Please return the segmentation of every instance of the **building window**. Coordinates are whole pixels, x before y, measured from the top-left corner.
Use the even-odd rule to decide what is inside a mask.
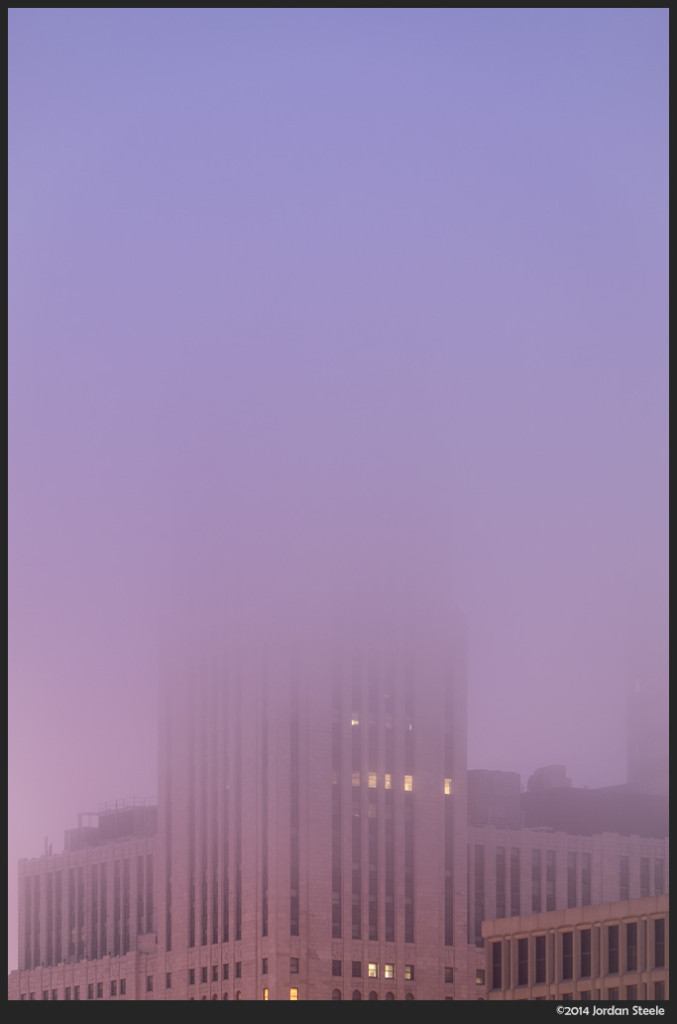
[[[395,965],[391,963],[390,964],[386,963],[384,967],[384,977],[387,979],[395,979]]]
[[[580,1000],[583,1001],[590,1001],[591,997],[591,994],[590,990],[582,990],[584,991],[580,991]]]
[[[505,847],[499,846],[496,851],[496,915],[498,919],[506,916],[506,870]]]
[[[650,894],[650,863],[648,857],[641,857],[640,862],[640,897],[648,897]]]
[[[113,979],[110,983],[110,993],[111,997],[113,997],[117,996],[117,981]]]
[[[361,1000],[362,996],[361,997],[361,992],[358,990],[354,990],[352,994],[352,999],[355,1000]]]
[[[626,965],[625,969],[628,971],[635,971],[637,968],[637,922],[630,922],[626,924]]]
[[[94,997],[94,987],[93,983],[89,983],[91,984],[88,984],[88,994],[87,998],[89,999],[93,999]]]
[[[526,986],[528,983],[528,938],[519,938],[517,941],[517,954],[518,958],[517,969],[517,986]]]
[[[54,1000],[58,1000],[58,990],[56,989],[52,989],[51,994],[51,999]]]
[[[262,974],[267,974],[268,972],[268,958],[262,958]]]
[[[342,974],[342,960],[332,960],[332,976],[336,977],[340,977]]]
[[[665,966],[665,918],[659,918],[654,920],[654,967],[661,968]]]
[[[207,969],[206,965],[201,968],[201,981],[202,983],[206,983],[208,979]]]
[[[392,773],[385,773],[384,780],[384,789],[388,790],[392,789]]]
[[[445,966],[444,971],[444,979],[445,983],[453,983],[454,977],[453,967]]]
[[[621,901],[625,901],[629,899],[629,856],[620,856],[620,874],[619,897]]]
[[[228,980],[229,976],[229,967],[228,963],[224,963],[222,966],[222,979],[224,980]]]
[[[339,989],[334,989],[332,993],[332,1000],[341,1000],[341,993]]]
[[[562,935],[562,974],[561,976],[563,980],[569,980],[573,978],[573,932],[564,932]]]
[[[630,1001],[637,1001],[637,985],[627,985],[625,991],[625,998]]]
[[[147,975],[146,991],[148,992],[152,992],[153,990],[153,976],[149,975],[148,977]]]
[[[49,1000],[49,990],[43,990],[43,994],[42,996],[43,1000]]]
[[[661,1001],[665,1000],[665,983],[661,981],[654,982],[654,999]]]
[[[406,964],[404,970],[404,976],[405,980],[414,980],[415,976],[415,972],[414,965],[410,964]]]
[[[240,979],[242,975],[241,972],[242,965],[241,962],[236,962],[235,965],[235,977]]]
[[[485,985],[485,969],[478,969],[476,972],[476,985]]]
[[[654,894],[659,895],[663,894],[664,888],[664,880],[663,859],[656,859],[654,863]]]
[[[299,957],[290,957],[290,974],[299,974]]]
[[[541,857],[542,851],[536,848],[532,853],[532,912],[536,913],[541,911]]]
[[[511,876],[510,880],[511,888],[511,916],[518,916],[520,912],[520,852],[519,848],[511,848]]]
[[[546,911],[554,910],[556,899],[556,885],[555,881],[556,875],[556,851],[552,850],[546,850]]]
[[[572,908],[576,906],[577,900],[577,854],[574,852],[569,852],[567,856],[567,907]]]
[[[618,1000],[619,996],[619,991],[618,987],[612,987],[607,989],[607,1000]]]
[[[360,961],[352,961],[352,977],[362,977],[362,965]]]
[[[268,988],[263,988],[263,1000],[268,1000],[269,996],[269,992]]]
[[[290,1000],[298,1000],[298,988],[294,987],[290,988],[290,997],[289,995]]]
[[[502,952],[501,941],[491,943],[492,986],[493,989],[500,989],[502,986]]]
[[[97,985],[97,998],[103,998],[103,982],[98,982]]]
[[[371,1000],[376,1000],[378,999],[378,995],[375,991],[371,990],[369,994],[368,999]]]
[[[126,979],[121,979],[120,982],[120,995],[126,995]]]
[[[195,969],[190,967],[189,972],[189,985],[194,985],[195,983]]]
[[[172,987],[172,977],[171,972],[167,972],[166,975],[166,989],[171,989]]]
[[[608,962],[607,973],[612,974],[618,973],[619,967],[619,925],[611,925],[607,927],[608,955]]]
[[[546,977],[546,935],[540,935],[535,937],[535,984],[541,984],[545,983]]]
[[[66,987],[65,992],[65,999],[70,1001],[71,997],[71,989],[70,987]],[[24,997],[24,995],[22,995],[22,1000]]]
[[[451,778],[444,778],[444,795],[453,795],[453,782]]]
[[[591,978],[591,929],[584,929],[580,931],[580,978]]]
[[[218,979],[218,965],[212,965],[212,981],[217,983]]]
[[[368,965],[368,978],[378,978],[379,974],[379,967],[378,963],[370,962]]]
[[[407,792],[413,792],[413,776],[409,774],[404,775],[404,790]]]
[[[377,773],[374,771],[368,771],[368,788],[373,789],[377,789]]]
[[[586,906],[591,904],[591,876],[592,872],[591,865],[591,853],[582,853],[582,859],[581,882],[581,901],[582,905]]]

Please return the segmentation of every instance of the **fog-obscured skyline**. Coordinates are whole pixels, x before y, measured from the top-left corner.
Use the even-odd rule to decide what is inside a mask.
[[[181,609],[244,607],[252,627],[302,630],[332,607],[377,609],[376,617],[409,608],[422,624],[459,608],[467,623],[469,766],[530,773],[543,764],[565,763],[575,786],[625,782],[627,741],[626,689],[636,665],[660,695],[667,695],[667,9],[190,10],[173,9],[11,9],[9,21],[9,871],[12,912],[18,857],[40,855],[47,834],[57,847],[79,812],[124,795],[155,796],[158,675],[163,638]],[[16,964],[16,916],[10,918],[10,967]]]

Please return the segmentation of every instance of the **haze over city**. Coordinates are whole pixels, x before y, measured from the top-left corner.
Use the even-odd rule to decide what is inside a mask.
[[[104,801],[135,795],[156,798],[157,700],[165,638],[181,643],[181,626],[234,608],[261,637],[273,628],[315,642],[318,620],[414,621],[439,637],[446,616],[462,614],[468,634],[468,766],[530,773],[544,764],[563,763],[576,786],[606,786],[626,781],[628,684],[636,674],[654,690],[659,719],[667,701],[667,9],[190,10],[172,9],[11,9],[9,19],[9,955],[16,967],[16,861],[43,853],[45,835],[60,849],[63,830]]]

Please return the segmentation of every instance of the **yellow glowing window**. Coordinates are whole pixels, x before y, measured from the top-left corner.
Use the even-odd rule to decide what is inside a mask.
[[[384,966],[384,977],[387,979],[391,979],[395,978],[395,965],[386,963]]]
[[[359,717],[358,713],[354,712],[353,713],[351,719],[351,726],[359,726]]]
[[[377,787],[377,772],[368,772],[368,787],[374,789]]]
[[[413,791],[413,775],[404,775],[404,789],[407,793]]]
[[[298,1000],[298,988],[292,987],[294,988],[290,988],[290,997],[289,995],[290,1000]]]
[[[268,988],[264,988],[263,991],[263,1000],[268,1000],[269,996],[269,992]]]
[[[353,770],[352,775],[352,786],[360,786],[360,774],[359,770]]]
[[[444,795],[451,795],[453,792],[453,781],[449,778],[444,778]]]
[[[389,773],[385,773],[385,789],[392,789],[392,775]]]
[[[378,978],[379,974],[378,973],[378,967],[379,967],[378,963],[368,963],[368,978]]]

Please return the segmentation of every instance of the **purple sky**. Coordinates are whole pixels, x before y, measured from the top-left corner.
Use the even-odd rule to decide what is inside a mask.
[[[298,613],[333,586],[408,597],[424,617],[455,601],[468,618],[469,766],[530,772],[544,763],[565,762],[576,785],[625,781],[627,663],[636,656],[662,693],[667,689],[667,64],[668,9],[189,10],[12,8],[9,20],[9,640],[9,774],[10,967],[16,966],[16,869],[18,857],[41,854],[46,834],[57,847],[78,813],[120,796],[155,796],[158,653],[169,607],[248,592],[264,620],[280,603]]]

